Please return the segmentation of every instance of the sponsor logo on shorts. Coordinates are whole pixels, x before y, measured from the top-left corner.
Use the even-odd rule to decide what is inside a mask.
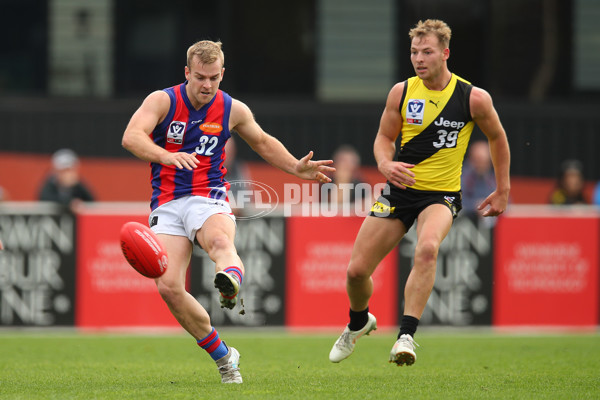
[[[395,207],[391,207],[378,201],[376,201],[373,205],[370,211],[376,214],[384,214],[388,215],[394,212],[395,211]]]
[[[452,213],[453,218],[456,218],[458,214],[457,208],[456,205],[453,204],[449,206],[450,209]]]
[[[444,196],[444,199],[446,204],[452,213],[452,217],[456,217],[458,213],[456,205],[454,203],[456,197],[452,196]]]

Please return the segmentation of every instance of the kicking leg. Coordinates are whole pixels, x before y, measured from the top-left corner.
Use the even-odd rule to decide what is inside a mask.
[[[199,243],[209,256],[215,263],[215,268],[216,272],[214,284],[221,294],[221,306],[227,308],[231,309],[235,306],[242,281],[243,281],[244,271],[243,263],[238,255],[234,244],[235,230],[235,224],[228,216],[221,214],[215,214],[208,218],[202,227],[196,234],[197,239]]]
[[[239,353],[234,347],[229,347],[221,340],[217,331],[211,325],[210,318],[207,312],[185,288],[186,273],[191,259],[192,245],[187,237],[159,234],[159,238],[167,250],[169,265],[164,275],[155,280],[160,294],[174,316],[183,328],[196,339],[198,345],[206,351],[217,364],[223,383],[242,383],[242,378],[239,369]]]

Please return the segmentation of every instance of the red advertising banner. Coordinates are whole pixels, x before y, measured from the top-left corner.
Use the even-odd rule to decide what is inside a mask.
[[[342,327],[348,323],[349,304],[346,293],[346,271],[355,239],[364,217],[288,217],[287,222],[286,316],[286,327]],[[398,255],[395,249],[381,263],[373,276],[374,286],[374,294],[370,302],[370,310],[377,318],[379,326],[397,326],[398,290],[397,283]]]
[[[493,324],[497,326],[514,326],[518,325],[541,326],[594,326],[598,325],[599,307],[599,255],[598,250],[600,227],[598,216],[594,213],[562,212],[558,214],[509,213],[499,219],[496,230],[493,317]]]
[[[111,209],[88,207],[78,214],[77,227],[77,254],[76,327],[83,328],[147,327],[180,327],[170,312],[158,293],[154,280],[142,276],[129,265],[123,256],[120,246],[120,229],[125,222],[134,221],[147,224],[148,214],[130,206],[123,205],[129,209]],[[146,206],[142,210],[147,210]]]

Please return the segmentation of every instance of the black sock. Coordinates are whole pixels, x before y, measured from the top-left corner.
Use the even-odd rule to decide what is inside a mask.
[[[349,312],[350,319],[350,323],[348,324],[348,328],[353,331],[357,331],[363,328],[367,324],[368,320],[368,315],[369,309],[368,306],[365,310],[361,311],[353,311],[351,308]]]
[[[405,315],[402,318],[400,331],[398,335],[398,339],[399,339],[401,335],[407,334],[414,338],[419,322],[419,319],[416,318],[411,316]]]

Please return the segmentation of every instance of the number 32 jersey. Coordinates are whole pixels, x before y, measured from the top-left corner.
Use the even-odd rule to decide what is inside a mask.
[[[429,90],[418,77],[409,78],[405,83],[405,89],[399,105],[402,117],[401,144],[397,156],[398,161],[415,164],[413,170],[416,182],[411,188],[416,190],[456,192],[460,190],[460,179],[464,157],[474,125],[471,116],[469,102],[472,84],[453,74],[449,84],[441,91]]]
[[[229,119],[231,110],[232,100],[228,94],[219,90],[210,102],[197,110],[193,107],[186,93],[187,82],[164,90],[169,96],[171,100],[171,105],[168,113],[164,120],[156,126],[151,136],[152,140],[158,145],[171,152],[178,152],[195,153],[199,163],[194,170],[180,169],[172,165],[167,166],[157,163],[151,163],[151,172],[152,196],[150,205],[152,210],[171,200],[189,195],[201,196],[225,200],[230,185],[224,178],[227,171],[224,165],[226,155],[224,148],[226,142],[231,136],[229,128]]]

